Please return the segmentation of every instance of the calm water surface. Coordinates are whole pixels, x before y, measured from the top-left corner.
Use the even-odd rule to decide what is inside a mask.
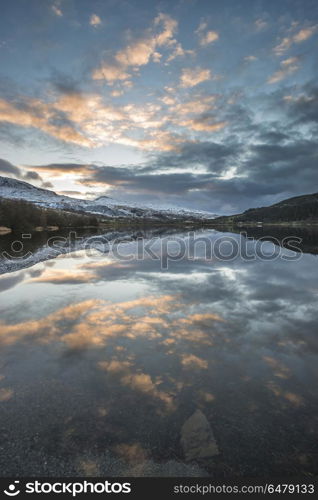
[[[185,475],[221,478],[309,475],[318,473],[318,405],[317,390],[318,358],[317,257],[308,253],[297,259],[254,260],[206,258],[199,248],[195,257],[169,262],[168,269],[163,269],[161,260],[137,259],[137,243],[126,243],[125,250],[136,258],[124,260],[99,250],[64,255],[0,277],[0,475],[98,475]],[[180,441],[182,425],[198,408],[209,421],[220,452],[217,456],[186,463]],[[199,234],[212,241],[221,235],[211,230]],[[156,238],[154,246],[160,254],[160,239]],[[284,248],[283,256],[296,255]],[[248,241],[252,251],[257,243]],[[180,235],[188,246],[187,235]]]

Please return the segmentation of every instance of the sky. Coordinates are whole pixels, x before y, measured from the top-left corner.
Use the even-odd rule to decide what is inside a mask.
[[[318,2],[314,0],[178,0],[174,1],[126,0],[1,0],[0,26],[0,175],[12,177],[71,196],[95,198],[104,194],[123,201],[161,206],[178,206],[221,214],[229,214],[273,203],[288,197],[317,191],[318,127],[318,92],[317,75],[318,33]]]

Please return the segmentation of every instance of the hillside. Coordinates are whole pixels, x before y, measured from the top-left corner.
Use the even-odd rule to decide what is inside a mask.
[[[247,210],[241,214],[224,217],[217,217],[214,222],[218,224],[227,223],[225,224],[232,223],[241,225],[248,224],[253,224],[287,223],[305,222],[314,224],[318,222],[318,193],[304,195],[290,198],[267,207],[253,208]]]
[[[100,223],[100,217],[88,214],[82,214],[75,212],[70,212],[63,210],[58,210],[54,208],[48,208],[36,205],[28,201],[13,199],[0,198],[0,234],[6,231],[6,227],[13,231],[32,232],[34,229],[39,230],[49,229],[54,227],[62,228],[97,227]]]
[[[61,212],[76,213],[84,215],[97,216],[100,221],[101,218],[112,219],[143,221],[148,220],[163,222],[182,221],[188,220],[193,221],[208,220],[213,219],[215,215],[207,212],[193,211],[169,208],[165,209],[127,204],[115,200],[106,196],[101,196],[94,200],[87,200],[74,198],[60,195],[50,190],[38,188],[28,183],[15,179],[0,176],[0,200],[13,200],[26,202],[40,208],[53,210]]]

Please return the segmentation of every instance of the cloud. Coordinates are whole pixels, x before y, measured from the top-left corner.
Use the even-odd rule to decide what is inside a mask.
[[[59,17],[62,17],[63,15],[63,13],[60,6],[60,1],[56,1],[56,2],[52,4],[51,9],[54,14]]]
[[[268,78],[267,83],[272,84],[279,82],[287,77],[299,69],[299,58],[297,57],[291,57],[289,58],[284,60],[280,62],[281,69],[275,72],[272,76]]]
[[[171,133],[167,131],[154,129],[149,131],[147,135],[143,138],[136,139],[130,136],[124,135],[117,139],[117,144],[118,143],[137,148],[141,150],[148,151],[179,151],[179,144],[185,141],[185,137],[179,136],[181,135],[175,133]]]
[[[17,178],[26,181],[38,181],[42,183],[43,181],[42,177],[36,172],[32,170],[26,170],[18,167],[5,160],[0,158],[0,175],[2,175]]]
[[[18,284],[22,282],[24,278],[24,274],[19,273],[18,275],[12,276],[8,276],[8,277],[5,275],[0,277],[0,293],[4,291],[8,290],[14,287]],[[1,376],[0,379],[1,381]]]
[[[293,121],[296,124],[318,125],[318,87],[311,84],[307,84],[298,95],[294,96],[285,96],[284,102],[286,111],[287,111],[288,115]]]
[[[258,32],[262,31],[266,29],[268,25],[267,21],[261,18],[259,18],[254,21],[255,30]]]
[[[178,56],[184,55],[188,52],[183,50],[180,44],[178,44],[174,37],[178,25],[177,21],[166,14],[160,13],[154,20],[149,34],[145,36],[132,41],[124,48],[116,52],[112,60],[103,62],[100,66],[93,71],[92,78],[96,80],[106,80],[109,84],[113,85],[117,80],[122,81],[129,80],[132,75],[131,70],[135,71],[140,67],[146,65],[151,61],[158,63],[161,58],[161,54],[157,50],[164,47],[173,48],[173,55],[171,60]],[[161,29],[157,32],[157,28]]]
[[[135,194],[136,198],[149,195],[149,200],[162,199],[166,203],[173,203],[202,208],[217,212],[224,206],[226,199],[231,211],[238,211],[254,206],[266,205],[287,197],[312,191],[313,183],[318,182],[316,164],[318,151],[316,142],[309,132],[305,137],[297,127],[302,123],[318,125],[318,92],[312,87],[307,87],[300,96],[284,102],[282,96],[273,98],[268,102],[272,109],[284,114],[277,122],[269,123],[256,122],[241,106],[235,111],[231,109],[231,120],[227,125],[229,139],[222,138],[222,142],[202,141],[180,144],[178,152],[162,153],[151,156],[149,162],[138,168],[113,169],[109,167],[99,167],[89,178],[100,185],[104,182],[113,186],[113,196],[120,194],[125,197]],[[249,141],[245,141],[244,137],[234,139],[233,131],[239,121],[239,134],[243,133],[245,127]],[[226,175],[231,172],[231,176]]]
[[[31,170],[33,171],[28,171],[23,175],[23,179],[27,181],[43,181],[42,177],[35,171]]]
[[[183,144],[178,154],[172,153],[166,153],[155,156],[150,160],[149,165],[146,171],[151,172],[159,170],[164,170],[166,171],[178,169],[187,164],[193,172],[195,167],[204,167],[206,172],[215,175],[221,175],[227,168],[229,164],[236,163],[242,151],[242,145],[236,142],[215,142],[211,141],[201,141]]]
[[[219,36],[217,32],[213,31],[207,31],[203,36],[202,34],[200,41],[200,45],[205,46],[219,39]]]
[[[317,25],[301,29],[299,32],[294,35],[293,40],[295,43],[299,43],[305,41],[311,37],[317,30],[318,29],[318,25]]]
[[[48,181],[42,183],[42,188],[48,189],[52,189],[54,187],[52,183]]]
[[[127,68],[131,66],[137,67],[145,65],[149,62],[151,57],[155,54],[155,43],[149,43],[149,40],[145,39],[146,40],[139,40],[130,45],[127,46],[124,50],[117,52],[115,58],[121,67]]]
[[[180,43],[177,43],[172,53],[168,56],[167,61],[168,62],[170,62],[178,57],[183,57],[187,55],[193,56],[194,54],[195,56],[195,51],[193,50],[187,50],[183,49]]]
[[[230,104],[228,109],[224,107],[228,99],[221,99],[216,95],[193,94],[191,99],[181,102],[173,99],[163,106],[169,108],[163,113],[168,125],[175,119],[178,126],[183,122],[189,127],[200,128],[226,123],[219,141],[204,141],[172,136],[166,131],[157,137],[156,128],[150,129],[149,139],[132,139],[131,144],[143,148],[161,148],[159,153],[152,154],[144,164],[117,167],[91,164],[59,164],[30,166],[29,170],[41,173],[52,172],[55,176],[68,174],[91,189],[107,187],[107,195],[137,202],[141,200],[197,208],[219,212],[237,212],[250,207],[269,204],[289,196],[310,192],[318,181],[316,168],[318,149],[314,138],[318,123],[318,92],[315,84],[308,84],[302,88],[297,88],[291,96],[284,88],[264,98],[262,104],[271,114],[278,113],[276,122],[260,122],[242,101],[240,105]],[[156,113],[161,112],[150,105],[142,111],[134,106],[119,111],[131,115],[141,127],[156,120]],[[302,131],[301,124],[306,124],[306,134]],[[215,120],[220,108],[222,112],[219,118]],[[196,105],[201,112],[196,114]],[[294,63],[287,61],[286,67]]]
[[[59,194],[68,196],[73,197],[83,197],[83,193],[82,193],[79,191],[70,190],[67,190],[63,191],[59,191]],[[91,193],[86,194],[88,195]]]
[[[85,94],[72,89],[72,84],[57,87],[62,90],[59,95],[50,95],[50,101],[20,97],[19,101],[12,102],[0,99],[0,121],[28,128],[32,127],[56,139],[72,144],[93,148],[112,143],[126,145],[146,151],[177,151],[183,142],[190,140],[189,131],[213,131],[218,130],[225,125],[225,121],[218,119],[216,108],[213,117],[209,112],[215,107],[216,95],[193,94],[192,98],[187,95],[184,101],[166,96],[156,101],[145,102],[141,104],[124,104],[120,106],[115,106],[109,103],[105,103],[99,94]],[[194,69],[183,71],[183,86],[194,86],[203,81],[210,75],[209,70]]]
[[[215,109],[215,105],[218,95],[193,94],[190,99],[186,100],[179,100],[178,102],[174,99],[168,96],[162,99],[169,108],[170,112],[177,117],[184,117],[184,115],[188,115],[199,114],[205,113]]]
[[[162,25],[163,29],[155,38],[156,42],[156,45],[161,46],[167,45],[170,46],[175,44],[175,40],[173,38],[178,26],[178,22],[172,18],[168,14],[161,13],[154,20],[154,26]]]
[[[101,25],[102,23],[101,19],[98,15],[93,13],[90,17],[89,24],[95,28]]]
[[[211,30],[207,30],[207,24],[205,21],[201,21],[198,28],[195,33],[197,34],[199,38],[199,42],[201,46],[205,46],[210,44],[218,40],[219,38],[219,34],[215,31]]]
[[[122,89],[115,89],[111,91],[111,96],[114,97],[119,97],[123,95],[124,94],[124,90]]]
[[[183,126],[195,131],[202,132],[213,132],[218,131],[222,129],[226,126],[227,122],[224,121],[220,122],[216,122],[214,117],[206,116],[202,116],[194,119],[189,119],[179,123]]]
[[[119,121],[125,118],[125,116],[121,110],[111,105],[105,105],[100,95],[96,94],[89,94],[73,93],[68,95],[63,95],[53,103],[53,108],[66,113],[69,119],[76,123],[84,125],[84,129],[86,123],[93,120],[97,123],[100,119],[105,123],[115,121]]]
[[[81,94],[80,86],[80,82],[73,77],[72,75],[66,74],[55,69],[51,73],[49,81],[52,86],[53,86],[54,90],[61,94],[69,95],[76,94]]]
[[[14,165],[9,162],[5,160],[0,158],[0,173],[5,175],[5,176],[9,174],[9,175],[20,176],[20,169]]]
[[[87,272],[78,270],[73,270],[53,269],[55,270],[46,269],[39,277],[35,277],[28,280],[31,282],[41,283],[60,284],[75,284],[88,283],[93,281],[95,277],[94,273]]]
[[[154,131],[149,131],[149,136],[138,139],[125,135],[136,129],[143,131],[148,128],[156,129],[163,124],[164,120],[155,117],[159,110],[151,104],[140,107],[128,106],[121,108],[117,108],[111,105],[105,105],[101,97],[96,94],[83,94],[75,92],[63,95],[51,102],[47,102],[37,99],[23,98],[20,103],[12,103],[0,99],[0,121],[10,123],[24,127],[33,127],[55,138],[69,143],[87,147],[96,147],[109,142],[114,142],[139,147],[143,149],[150,149],[158,147],[162,144],[164,149],[168,148],[168,141],[175,142],[174,136],[163,131],[157,131],[157,137],[154,139]],[[173,147],[171,143],[169,147]]]
[[[92,77],[95,80],[106,80],[109,84],[113,84],[117,81],[123,81],[128,80],[131,76],[128,72],[118,65],[105,63],[103,64],[93,72]]]
[[[193,369],[208,369],[208,362],[205,360],[195,355],[191,354],[182,354],[181,359],[181,363],[184,368],[192,370]]]
[[[91,165],[85,164],[68,163],[58,164],[36,165],[32,166],[32,169],[36,171],[41,171],[52,174],[55,176],[62,176],[66,174],[73,173],[77,174],[82,175],[82,174],[89,175],[91,169]]]
[[[316,161],[316,157],[318,153],[318,146],[316,141],[303,138],[299,138],[291,142],[277,143],[274,138],[275,142],[271,142],[256,144],[250,147],[248,160],[244,162],[243,169],[249,182],[255,184],[258,192],[271,192],[300,193],[298,194],[312,192],[312,185],[317,182]]]
[[[0,121],[6,122],[24,127],[34,127],[58,139],[80,145],[87,146],[91,146],[91,141],[88,139],[69,124],[58,125],[54,123],[54,118],[57,114],[53,107],[37,99],[26,98],[19,104],[11,103],[3,99],[0,99]]]
[[[82,180],[83,184],[87,184],[91,183],[96,185],[101,184],[108,184],[116,188],[124,189],[125,192],[154,193],[186,193],[189,189],[203,188],[207,181],[212,179],[210,175],[197,175],[189,173],[175,173],[147,174],[137,173],[127,168],[101,167],[95,170],[94,175]]]
[[[202,143],[182,144],[178,153],[169,152],[152,157],[147,163],[137,169],[132,167],[92,166],[88,175],[81,179],[82,183],[88,185],[105,185],[112,186],[116,190],[120,190],[122,194],[137,193],[151,193],[180,194],[189,192],[194,189],[199,190],[210,189],[212,185],[235,160],[239,152],[239,145],[224,145],[210,142]],[[181,172],[177,173],[171,172],[185,165],[191,168],[194,172]],[[201,165],[205,167],[206,173],[195,172],[195,168]]]
[[[250,63],[250,62],[254,62],[259,59],[257,57],[253,55],[248,55],[250,56],[245,56],[244,59],[244,61]]]
[[[285,36],[277,46],[275,46],[273,50],[276,55],[280,56],[290,48],[292,44],[292,39]]]
[[[182,91],[179,96],[177,87],[172,91],[167,91],[156,100],[139,104],[124,104],[114,107],[95,94],[84,94],[69,91],[65,94],[50,97],[50,103],[42,103],[43,109],[36,100],[33,109],[39,118],[44,110],[47,116],[55,117],[54,124],[72,126],[95,144],[104,144],[111,141],[136,147],[144,151],[154,151],[141,166],[129,165],[118,167],[85,163],[80,164],[72,163],[31,166],[27,170],[46,176],[67,176],[88,186],[90,192],[97,188],[99,192],[104,188],[110,196],[125,200],[178,205],[220,212],[238,211],[257,205],[266,205],[289,196],[310,192],[317,176],[316,162],[317,146],[314,139],[317,135],[318,126],[318,93],[315,82],[302,86],[283,88],[262,96],[257,100],[261,115],[255,112],[241,91],[233,101],[233,95],[206,94],[193,89]],[[298,59],[285,58],[279,71],[286,71],[298,64]],[[30,102],[22,100],[14,102],[15,107],[23,113],[30,108]],[[270,119],[263,121],[258,117],[267,113]],[[302,124],[306,124],[306,134],[303,129]]]
[[[208,69],[197,68],[199,67],[192,69],[188,68],[183,69],[182,72],[180,79],[180,85],[182,88],[186,88],[193,87],[205,81],[207,81],[211,79],[211,71]]]
[[[293,44],[297,44],[305,41],[315,34],[318,29],[318,25],[313,25],[313,26],[301,29],[296,33],[290,36],[284,37],[280,42],[280,43],[275,46],[273,50],[276,55],[279,56],[283,55]]]

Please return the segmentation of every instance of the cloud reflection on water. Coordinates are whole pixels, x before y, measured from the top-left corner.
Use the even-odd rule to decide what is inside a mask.
[[[203,259],[173,262],[169,271],[162,271],[155,261],[121,263],[109,257],[95,262],[83,256],[73,260],[65,256],[55,260],[54,268],[39,265],[20,279],[15,286],[14,305],[17,314],[2,315],[0,325],[0,343],[7,363],[1,371],[9,377],[0,382],[0,389],[15,391],[2,406],[8,412],[27,397],[35,419],[42,406],[51,417],[37,429],[46,438],[49,456],[64,456],[67,448],[72,463],[86,476],[105,469],[100,454],[102,449],[110,453],[114,464],[124,460],[139,474],[147,473],[149,461],[183,460],[178,442],[181,426],[196,408],[201,408],[212,426],[222,453],[219,459],[204,464],[204,470],[212,474],[259,474],[263,471],[290,470],[299,465],[298,456],[307,457],[307,470],[313,470],[311,463],[314,451],[309,444],[315,431],[317,402],[313,381],[317,375],[317,288],[313,269],[314,257],[305,255],[299,262],[208,262]],[[27,311],[19,304],[32,292],[45,294],[44,313],[40,297]],[[124,291],[128,295],[115,299],[115,290]]]

